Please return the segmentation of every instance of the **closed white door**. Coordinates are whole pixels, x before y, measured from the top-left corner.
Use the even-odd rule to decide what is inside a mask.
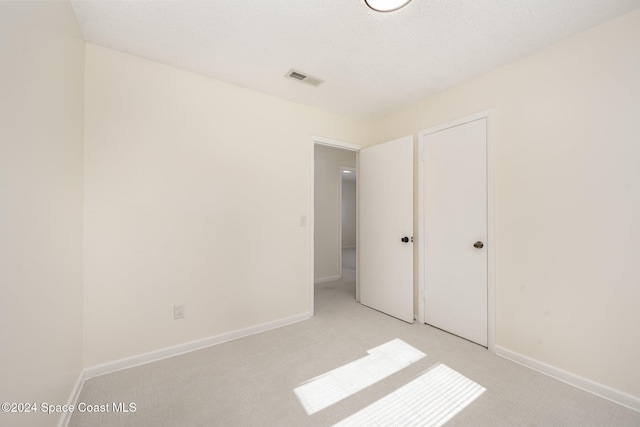
[[[487,347],[488,323],[487,299],[488,291],[488,265],[487,246],[493,242],[487,242],[487,118],[482,118],[425,135],[423,141],[424,180],[425,264],[425,322],[439,328]]]
[[[360,303],[410,323],[414,321],[413,247],[413,135],[371,147],[360,151],[358,160],[359,234],[358,250],[359,254],[359,265]]]

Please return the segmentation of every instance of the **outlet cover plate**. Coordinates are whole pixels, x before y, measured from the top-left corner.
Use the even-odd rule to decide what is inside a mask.
[[[185,308],[184,304],[175,304],[174,307],[174,318],[175,320],[179,319],[183,319],[185,315]]]

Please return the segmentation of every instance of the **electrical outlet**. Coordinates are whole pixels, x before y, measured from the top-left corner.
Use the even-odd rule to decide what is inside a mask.
[[[185,305],[183,304],[175,304],[174,307],[174,320],[181,319],[185,317]]]

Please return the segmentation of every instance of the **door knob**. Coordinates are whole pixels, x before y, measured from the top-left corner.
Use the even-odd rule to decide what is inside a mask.
[[[484,246],[483,242],[479,241],[475,242],[473,246],[474,246],[474,248],[480,249],[484,247]]]
[[[405,237],[401,238],[401,241],[405,243],[408,243],[410,241],[409,238],[410,237],[404,236]]]

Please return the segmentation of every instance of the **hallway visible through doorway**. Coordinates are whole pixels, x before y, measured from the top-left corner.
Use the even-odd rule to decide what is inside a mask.
[[[342,280],[351,282],[351,281],[355,282],[356,278],[356,248],[342,248]]]
[[[314,285],[329,282],[337,282],[344,280],[352,283],[355,289],[356,277],[357,195],[356,184],[357,174],[357,155],[356,151],[318,144],[314,144]],[[353,298],[357,295],[354,289]]]

